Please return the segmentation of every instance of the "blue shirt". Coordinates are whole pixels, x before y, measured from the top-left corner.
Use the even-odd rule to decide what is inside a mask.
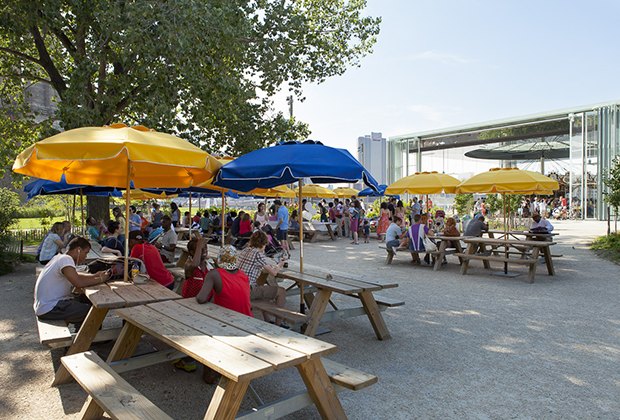
[[[142,220],[138,214],[131,214],[129,218],[129,220],[134,223],[130,223],[129,227],[129,231],[137,231],[141,230],[141,226]]]
[[[289,214],[288,209],[284,206],[283,205],[279,207],[277,214],[278,218],[278,222],[281,222],[279,226],[280,231],[281,230],[288,230],[289,226]]]

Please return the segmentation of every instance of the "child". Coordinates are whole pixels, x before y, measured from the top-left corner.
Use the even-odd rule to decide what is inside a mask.
[[[364,243],[369,243],[370,229],[370,224],[368,220],[369,219],[364,219],[363,223],[363,227]]]

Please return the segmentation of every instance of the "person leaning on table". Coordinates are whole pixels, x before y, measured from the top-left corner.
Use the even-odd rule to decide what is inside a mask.
[[[540,214],[536,213],[532,216],[533,223],[530,227],[530,231],[534,232],[541,231],[552,232],[554,228],[552,224],[545,218],[542,218]]]
[[[91,248],[89,241],[84,238],[76,237],[68,245],[68,250],[66,254],[56,254],[43,269],[37,279],[34,292],[34,312],[40,320],[63,320],[68,323],[74,323],[78,328],[90,310],[91,304],[82,294],[77,298],[71,295],[72,287],[81,288],[91,286],[104,282],[110,278],[110,274],[107,270],[92,274],[88,273],[76,272],[76,266],[84,262]]]

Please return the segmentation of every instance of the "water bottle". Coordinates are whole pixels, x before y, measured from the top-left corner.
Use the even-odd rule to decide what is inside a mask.
[[[139,269],[139,265],[137,261],[133,261],[132,263],[131,272],[131,278],[132,280],[136,278],[139,274],[140,270]]]

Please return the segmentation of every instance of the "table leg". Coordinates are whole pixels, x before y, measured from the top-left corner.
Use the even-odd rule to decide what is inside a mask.
[[[331,240],[335,240],[335,238],[331,225],[328,223],[327,222],[326,226],[328,233],[331,239]]]
[[[539,247],[534,247],[531,254],[532,263],[529,266],[528,279],[529,283],[533,283],[535,279],[535,275],[538,262]]]
[[[358,294],[377,337],[380,340],[386,340],[391,338],[390,334],[372,292],[368,291],[365,291]]]
[[[445,252],[450,241],[445,240],[441,240],[439,245],[438,252],[433,270],[438,271],[441,267],[441,265],[445,256]]]
[[[322,418],[329,419],[347,419],[346,415],[342,406],[320,359],[314,358],[296,366],[307,388],[308,392],[315,404]]]
[[[479,244],[479,248],[481,253],[484,254],[486,253],[486,248],[485,244],[481,244],[483,243]],[[487,260],[482,260],[483,264],[483,267],[486,269],[490,269],[490,262]],[[491,252],[490,250],[491,254],[495,249],[492,245],[491,247]]]
[[[460,254],[464,252],[463,251],[460,240],[455,240],[453,242],[455,246],[456,252]],[[463,258],[459,256],[458,259],[459,259],[459,263],[462,264],[463,262]]]
[[[250,382],[249,380],[243,380],[235,382],[228,378],[222,377],[218,385],[212,398],[204,418],[211,419],[233,420],[236,416]]]
[[[466,254],[467,254],[471,255],[475,253],[478,248],[479,243],[473,243],[473,242],[468,244]],[[461,265],[461,274],[464,275],[467,273],[468,267],[470,260],[469,258],[464,258]]]
[[[550,246],[546,246],[542,248],[542,251],[545,259],[546,267],[547,265],[548,274],[552,276],[555,275],[555,272],[552,260]]]
[[[70,355],[86,351],[89,349],[108,312],[108,308],[97,308],[93,306],[88,313],[72,344],[68,349],[65,355]],[[55,378],[52,384],[54,386],[64,384],[71,381],[72,377],[65,367],[61,364],[55,375]]]
[[[314,336],[319,326],[320,321],[324,313],[331,296],[332,292],[324,289],[320,289],[316,295],[312,304],[309,310],[307,326],[303,334],[310,336]]]

